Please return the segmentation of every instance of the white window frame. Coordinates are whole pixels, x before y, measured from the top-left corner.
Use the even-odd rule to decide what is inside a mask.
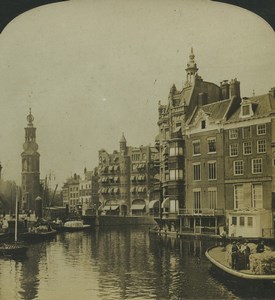
[[[263,185],[260,183],[254,183],[256,184],[252,184],[252,193],[251,206],[254,208],[263,208]]]
[[[257,143],[257,153],[266,153],[266,141],[265,139],[263,140],[258,140]],[[263,144],[260,143],[262,142]]]
[[[258,124],[257,127],[257,135],[265,135],[266,133],[266,124]]]
[[[234,157],[238,156],[238,143],[232,143],[234,144],[230,144],[229,147],[229,153],[230,157]]]
[[[208,180],[216,180],[217,178],[217,162],[215,161],[209,161],[208,164]]]
[[[201,155],[201,141],[199,140],[196,140],[192,141],[193,152],[193,156],[196,156]],[[197,153],[195,153],[195,147],[199,147],[199,152]]]
[[[202,198],[201,189],[193,189],[193,207],[196,213],[199,213],[201,209]]]
[[[212,187],[208,188],[208,197],[209,207],[210,209],[214,209],[214,211],[217,207],[217,188],[215,187]]]
[[[230,140],[234,139],[238,139],[238,129],[236,128],[232,129],[229,129],[229,138]]]
[[[215,137],[211,137],[207,139],[208,151],[208,153],[216,153],[217,150],[216,139]],[[211,151],[210,147],[215,147],[214,148],[214,151]],[[214,145],[214,146],[211,145],[212,142]]]
[[[263,172],[263,162],[262,158],[254,158],[256,159],[252,159],[252,174],[262,174]]]
[[[201,163],[194,163],[193,166],[193,180],[196,181],[200,181],[201,179]],[[198,175],[197,173],[198,171]]]
[[[244,174],[244,161],[242,160],[237,160],[233,162],[233,166],[234,176],[240,176]],[[240,171],[241,170],[241,172],[239,171],[237,172],[236,173],[237,169],[238,167]],[[236,164],[241,164],[239,165]]]
[[[250,141],[246,141],[248,142],[243,142],[243,155],[251,155],[252,153],[252,142]],[[247,150],[250,150],[248,153]]]

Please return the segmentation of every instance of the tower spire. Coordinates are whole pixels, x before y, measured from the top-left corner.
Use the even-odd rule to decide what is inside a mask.
[[[198,69],[197,65],[195,61],[195,57],[193,49],[193,47],[191,47],[191,52],[189,56],[189,62],[187,64],[187,68],[185,69],[187,73],[186,78],[186,84],[184,85],[188,86],[191,85],[194,81],[195,76],[198,70]]]

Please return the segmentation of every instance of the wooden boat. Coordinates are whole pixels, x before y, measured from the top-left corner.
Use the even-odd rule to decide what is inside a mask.
[[[16,212],[15,225],[15,229],[14,242],[8,243],[4,243],[0,244],[0,255],[3,256],[12,256],[25,255],[28,249],[29,248],[20,243],[19,244],[17,240],[18,230],[18,201],[16,198]]]
[[[72,220],[65,222],[63,226],[63,231],[71,232],[76,231],[82,231],[90,228],[92,226],[90,225],[85,225],[82,220]]]
[[[215,246],[208,249],[207,250],[205,254],[207,258],[212,264],[214,266],[224,273],[231,276],[238,280],[244,280],[248,282],[269,282],[275,285],[275,273],[270,275],[266,275],[256,274],[251,271],[253,270],[236,270],[232,269],[228,262],[228,260],[226,256],[227,254],[226,249],[220,246]]]
[[[23,232],[25,233],[20,234],[20,236],[23,240],[34,241],[38,241],[48,239],[54,237],[57,233],[57,231],[48,226],[42,225],[40,225],[40,226],[32,228],[30,228],[28,232]]]

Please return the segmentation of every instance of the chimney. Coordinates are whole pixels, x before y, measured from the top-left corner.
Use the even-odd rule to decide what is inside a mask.
[[[235,78],[236,79],[232,79],[230,82],[229,94],[229,98],[231,98],[235,97],[240,98],[240,82]]]
[[[229,99],[229,85],[228,80],[224,80],[220,83],[221,95],[221,100]]]
[[[272,87],[270,91],[269,90],[269,95],[271,95],[271,97],[275,98],[275,87]]]

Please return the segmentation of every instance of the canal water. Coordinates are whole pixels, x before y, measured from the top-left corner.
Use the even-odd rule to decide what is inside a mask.
[[[245,286],[235,286],[232,282],[214,273],[204,255],[206,248],[214,244],[214,241],[203,241],[199,239],[180,239],[165,237],[149,234],[148,227],[141,227],[96,229],[87,232],[61,233],[50,241],[29,244],[28,257],[15,259],[0,258],[0,300],[24,299],[55,300],[128,299],[243,299],[272,298],[275,294],[269,294],[263,290],[250,292]]]

